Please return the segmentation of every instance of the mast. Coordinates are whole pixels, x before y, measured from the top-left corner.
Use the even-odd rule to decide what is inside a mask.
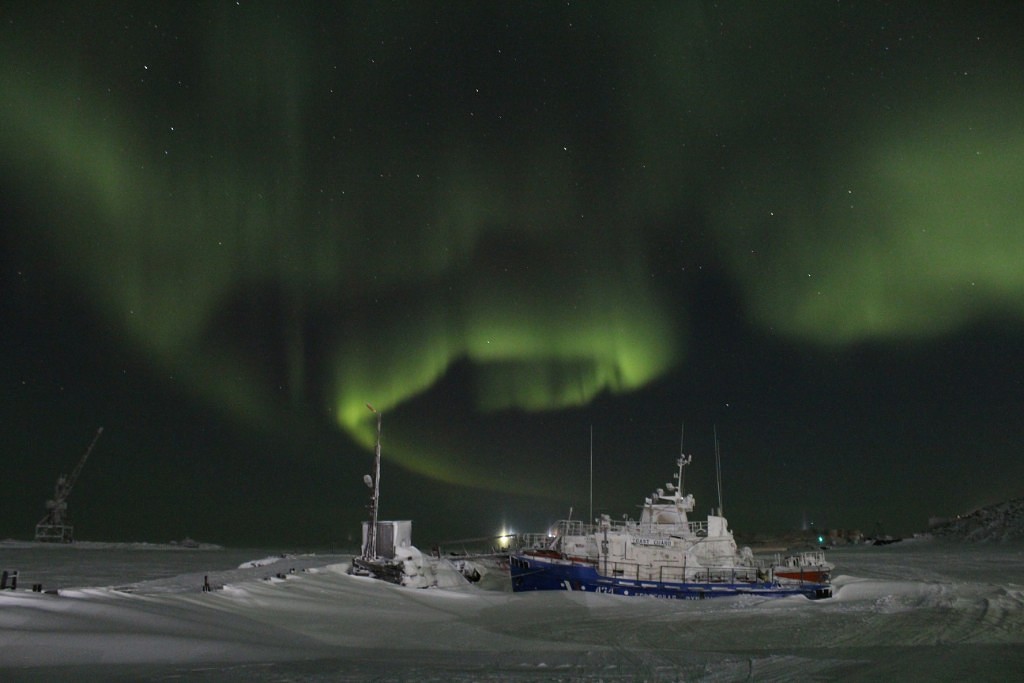
[[[593,513],[593,428],[590,424],[590,471],[589,494],[589,515],[587,524],[591,524],[594,522]]]
[[[718,516],[724,516],[724,511],[722,499],[721,466],[719,444],[717,433],[717,424],[714,427],[714,440],[716,464],[716,469],[717,489],[719,506],[718,507]]]
[[[370,560],[377,556],[376,537],[379,503],[379,485],[381,466],[381,447],[382,415],[369,404],[366,404],[368,409],[376,415],[376,436],[374,474],[371,481],[365,482],[373,489],[370,506],[371,514],[371,520],[367,535],[367,539],[363,555],[364,559]],[[364,480],[369,479],[369,474]]]
[[[677,506],[681,505],[684,495],[684,488],[682,484],[685,478],[685,467],[689,465],[692,461],[692,456],[685,456],[681,454],[677,461],[678,470],[674,477],[677,483],[674,495]]]
[[[678,484],[680,496],[684,491],[685,486],[684,478],[683,461],[685,460],[684,447],[685,426],[685,422],[681,422],[680,454],[679,461],[680,467],[678,477]]]

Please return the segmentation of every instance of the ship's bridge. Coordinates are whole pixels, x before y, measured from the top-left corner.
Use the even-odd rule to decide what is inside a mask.
[[[692,511],[694,507],[694,499],[691,493],[682,497],[678,492],[673,495],[665,495],[660,488],[654,496],[645,500],[641,516],[641,524],[688,525],[687,513]],[[657,500],[665,502],[655,502]]]

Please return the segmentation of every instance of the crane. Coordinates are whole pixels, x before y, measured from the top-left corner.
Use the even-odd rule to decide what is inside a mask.
[[[75,467],[70,476],[60,475],[56,481],[54,497],[46,502],[47,514],[36,524],[34,540],[40,542],[50,542],[71,543],[73,539],[73,526],[68,523],[67,508],[67,500],[78,477],[85,463],[103,432],[104,428],[100,427],[89,446]]]

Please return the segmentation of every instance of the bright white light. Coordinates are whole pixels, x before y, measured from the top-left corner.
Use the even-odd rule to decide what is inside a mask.
[[[499,534],[497,538],[499,548],[504,549],[508,548],[510,546],[515,535],[514,531],[503,529]]]

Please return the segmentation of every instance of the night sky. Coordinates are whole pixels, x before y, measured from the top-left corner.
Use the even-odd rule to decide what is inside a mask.
[[[681,446],[695,457],[685,480],[702,517],[716,503],[714,432],[721,445],[724,511],[738,533],[838,527],[904,533],[926,528],[928,520],[1024,494],[1024,6],[1018,2],[538,2],[255,3],[0,2],[0,537],[30,538],[58,474],[71,471],[100,425],[105,429],[70,499],[78,539],[167,541],[187,536],[228,545],[351,546],[364,514],[375,427],[367,402],[383,413],[382,517],[413,520],[416,544],[515,530],[539,531],[558,518],[588,516],[592,429],[593,512],[635,515],[644,495],[670,479]]]

